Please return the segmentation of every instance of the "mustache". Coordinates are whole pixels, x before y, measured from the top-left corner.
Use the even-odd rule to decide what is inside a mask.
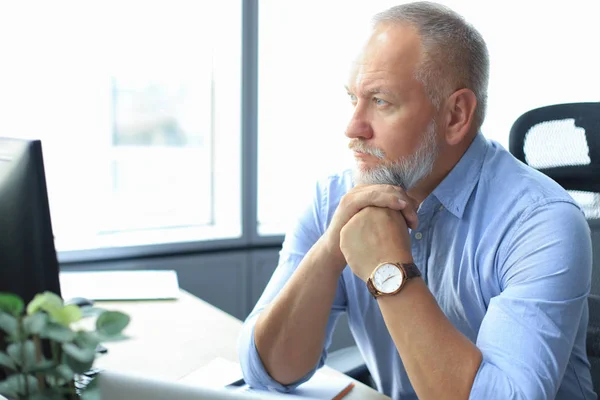
[[[378,148],[368,147],[364,142],[359,139],[356,139],[349,142],[348,146],[351,150],[362,153],[372,155],[380,159],[384,159],[385,155],[384,151]]]

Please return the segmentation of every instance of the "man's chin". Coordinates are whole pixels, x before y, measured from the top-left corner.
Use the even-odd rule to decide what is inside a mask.
[[[354,184],[354,185],[358,185],[363,184],[363,174],[364,176],[363,170],[359,166],[355,165],[352,170],[352,180]]]
[[[405,188],[406,187],[403,181],[398,181],[393,178],[394,175],[383,167],[368,167],[355,165],[352,172],[352,178],[354,185],[371,185],[384,184],[398,186]]]
[[[372,184],[379,184],[373,175],[373,171],[375,171],[377,167],[371,167],[363,165],[355,165],[352,171],[352,178],[355,185]]]

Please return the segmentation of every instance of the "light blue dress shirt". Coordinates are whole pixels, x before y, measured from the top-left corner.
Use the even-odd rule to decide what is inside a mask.
[[[479,133],[456,166],[418,208],[419,227],[411,232],[412,254],[430,291],[449,320],[481,350],[483,359],[472,388],[470,399],[596,399],[592,384],[585,343],[588,320],[587,296],[590,289],[592,257],[589,227],[579,207],[561,187],[545,176],[521,163],[498,144],[487,140]],[[352,188],[351,172],[347,171],[317,184],[313,202],[285,238],[278,267],[253,311],[246,320],[239,341],[240,360],[246,382],[253,386],[286,392],[310,378],[314,371],[293,385],[284,386],[273,380],[266,372],[254,344],[254,325],[261,310],[274,299],[309,250],[326,230],[342,196]],[[347,266],[339,281],[327,328],[326,344],[317,368],[323,365],[336,321],[342,312],[347,312],[351,332],[379,390],[395,399],[415,399],[416,395],[383,319],[376,300],[369,293],[364,283]]]

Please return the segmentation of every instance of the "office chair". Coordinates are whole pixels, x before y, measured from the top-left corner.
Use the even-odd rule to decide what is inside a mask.
[[[600,203],[598,195],[600,191],[600,103],[589,103],[575,103],[551,105],[526,112],[515,121],[510,131],[509,142],[509,150],[516,158],[549,176],[572,194],[575,200],[581,204],[588,219],[600,219]]]
[[[592,247],[594,256],[592,275],[591,293],[588,299],[589,309],[589,321],[587,335],[587,352],[590,363],[595,392],[600,393],[600,295],[600,240],[600,102],[557,104],[539,108],[526,112],[515,121],[510,131],[509,142],[509,150],[516,158],[547,175],[567,190],[583,209],[591,229]]]

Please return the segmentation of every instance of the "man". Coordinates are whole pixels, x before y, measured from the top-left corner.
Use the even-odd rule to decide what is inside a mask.
[[[431,3],[413,3],[392,8],[375,16],[372,34],[364,47],[347,87],[355,111],[346,132],[357,161],[356,170],[332,176],[317,185],[314,201],[285,240],[278,267],[259,302],[246,321],[240,341],[240,358],[246,381],[251,385],[285,392],[310,378],[315,369],[323,365],[337,316],[347,311],[351,331],[379,390],[395,399],[595,399],[585,348],[591,269],[590,233],[584,215],[567,193],[550,179],[520,163],[497,144],[487,141],[479,131],[485,114],[488,67],[487,47],[478,32],[450,9]]]

